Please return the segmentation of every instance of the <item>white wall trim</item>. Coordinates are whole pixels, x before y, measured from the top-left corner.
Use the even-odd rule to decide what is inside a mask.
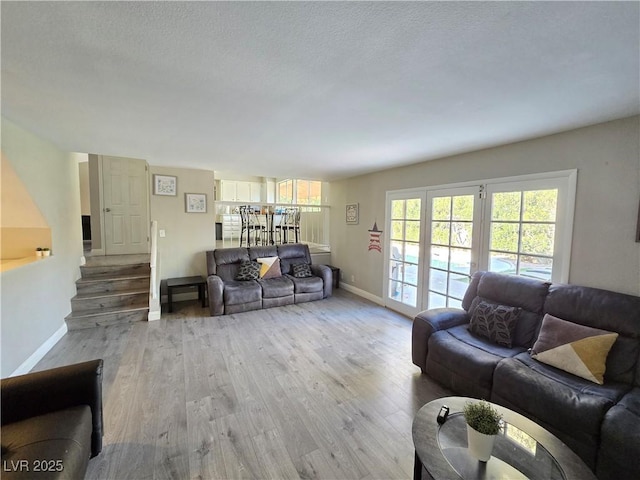
[[[436,185],[430,185],[422,187],[415,187],[404,189],[390,190],[385,193],[389,194],[399,194],[403,195],[410,194],[417,192],[466,187],[490,184],[508,183],[553,178],[557,178],[572,177],[577,175],[577,169],[566,169],[568,170],[551,171],[502,177],[498,177],[474,180]]]
[[[355,294],[373,302],[381,306],[385,306],[383,298],[380,297],[346,283],[340,281],[340,289],[343,289],[351,293]]]
[[[158,299],[154,299],[150,301],[150,304],[148,316],[148,321],[156,321],[161,319],[161,308]]]
[[[29,373],[35,366],[55,345],[67,332],[68,330],[66,322],[63,322],[62,326],[48,339],[26,360],[12,373],[11,372],[10,377]]]

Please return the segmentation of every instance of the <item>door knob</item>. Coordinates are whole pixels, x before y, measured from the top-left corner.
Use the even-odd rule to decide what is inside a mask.
[[[105,208],[104,210],[105,212],[109,212],[112,210],[109,208]]]

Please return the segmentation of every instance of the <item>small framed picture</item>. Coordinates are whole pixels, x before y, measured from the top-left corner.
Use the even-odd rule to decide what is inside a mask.
[[[346,224],[359,224],[359,206],[358,202],[353,204],[346,204]]]
[[[207,203],[206,194],[185,193],[185,207],[187,213],[207,213]]]
[[[153,191],[154,195],[177,196],[177,177],[175,176],[160,175],[154,174],[153,177],[153,184],[154,186]]]

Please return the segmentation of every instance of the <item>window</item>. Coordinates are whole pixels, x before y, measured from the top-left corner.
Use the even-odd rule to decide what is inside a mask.
[[[322,181],[289,179],[278,182],[277,187],[277,203],[287,204],[310,205],[320,205],[322,197]]]
[[[571,178],[554,178],[517,182],[495,183],[487,185],[487,199],[488,205],[485,215],[485,234],[482,268],[486,270],[530,277],[547,281],[568,282],[568,269],[571,233],[571,226],[573,222],[573,201],[569,200],[575,197],[575,175],[571,184]]]
[[[277,203],[284,203],[289,204],[293,203],[293,180],[290,179],[278,182],[277,187]]]
[[[577,171],[571,170],[503,179],[488,180],[474,184],[462,184],[418,190],[387,192],[387,228],[390,232],[386,245],[387,259],[385,270],[385,296],[387,304],[406,314],[413,315],[426,308],[459,307],[472,274],[479,270],[484,270],[530,277],[546,281],[568,282]]]
[[[506,192],[493,193],[492,200],[489,252],[489,270],[500,271],[550,280],[553,263],[553,258],[557,201],[557,189],[549,190]]]
[[[321,194],[322,184],[320,181],[296,180],[296,203],[303,205],[321,205]]]

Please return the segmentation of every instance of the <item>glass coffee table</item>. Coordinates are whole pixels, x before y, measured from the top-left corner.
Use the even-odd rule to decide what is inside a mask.
[[[414,479],[462,479],[466,480],[487,479],[502,479],[507,480],[528,479],[533,480],[542,479],[561,480],[574,479],[595,480],[595,475],[574,452],[550,432],[523,416],[499,405],[491,404],[503,416],[504,428],[496,439],[492,455],[488,462],[480,462],[468,453],[467,444],[466,424],[462,411],[466,402],[479,400],[463,397],[445,397],[433,401],[423,406],[418,412],[413,423],[413,436],[415,451]],[[450,410],[447,420],[440,426],[435,419],[443,405],[448,406]]]

